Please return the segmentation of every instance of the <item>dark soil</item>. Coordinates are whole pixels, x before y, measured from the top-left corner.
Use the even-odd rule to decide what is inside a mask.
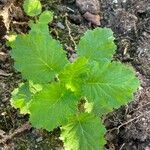
[[[101,27],[110,27],[114,32],[118,48],[114,58],[123,62],[133,65],[141,82],[141,86],[139,90],[135,95],[135,97],[131,103],[118,109],[104,117],[104,123],[107,129],[106,139],[108,143],[104,146],[106,150],[150,150],[150,4],[149,0],[100,0],[100,8],[98,14],[100,18]],[[29,126],[24,126],[28,120],[28,116],[19,115],[19,111],[12,108],[10,104],[11,93],[13,89],[17,87],[22,80],[21,75],[14,70],[13,65],[13,60],[9,57],[10,49],[6,45],[6,35],[13,32],[19,33],[25,33],[29,31],[28,22],[30,18],[25,15],[22,9],[22,0],[0,0],[0,149],[9,150],[32,150],[36,149],[43,150],[59,150],[63,149],[63,144],[59,139],[59,135],[60,133],[59,128],[49,133],[46,131],[34,129]],[[55,15],[53,23],[49,26],[54,37],[60,40],[68,54],[69,59],[73,60],[76,55],[74,49],[75,45],[79,40],[79,38],[87,29],[96,27],[93,20],[90,20],[84,16],[82,9],[76,6],[75,0],[42,0],[43,10],[46,9],[53,10]],[[69,34],[69,30],[71,31],[71,35]],[[23,133],[18,131],[23,130]],[[70,39],[72,35],[73,40]]]

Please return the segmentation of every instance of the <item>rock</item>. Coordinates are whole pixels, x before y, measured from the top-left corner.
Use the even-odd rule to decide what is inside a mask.
[[[79,9],[83,15],[84,18],[88,21],[95,25],[99,26],[100,24],[100,15],[99,17],[100,9],[100,4],[98,0],[76,0],[76,4]]]
[[[92,13],[90,14],[95,14],[96,15],[100,13],[100,4],[98,0],[76,0],[76,4],[79,9],[83,14],[87,12]]]

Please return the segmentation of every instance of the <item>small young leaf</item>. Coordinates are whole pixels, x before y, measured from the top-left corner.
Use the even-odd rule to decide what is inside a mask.
[[[104,139],[104,135],[106,131],[105,128],[100,120],[92,114],[85,113],[81,114],[78,114],[80,115],[72,119],[67,125],[63,126],[62,127],[61,139],[63,140],[65,148],[71,150],[103,150],[103,147],[106,142]]]
[[[37,22],[35,23],[32,21],[31,20],[29,25],[31,29],[29,32],[29,33],[34,35],[34,33],[37,34],[37,33],[42,34],[46,36],[50,36],[51,37],[49,34],[49,30],[48,23],[50,23],[52,21],[53,17],[53,13],[50,11],[46,11],[42,12],[42,13],[39,18],[40,19],[35,21]]]
[[[75,92],[76,91],[80,91],[80,86],[82,83],[84,79],[85,78],[89,68],[88,67],[88,60],[86,58],[82,57],[80,58],[79,58],[74,62],[71,64],[66,65],[66,66],[62,71],[59,76],[61,82],[63,82],[65,84],[66,88],[71,89],[71,91]]]
[[[81,39],[78,46],[77,47],[77,52],[79,56],[86,57],[88,59],[98,61],[102,60],[106,61],[111,60],[114,53],[115,53],[116,47],[115,42],[114,44],[114,39],[112,30],[107,28],[95,28],[97,29],[87,31],[83,37]]]
[[[46,130],[51,131],[55,128],[63,124],[67,123],[68,119],[76,113],[77,109],[78,98],[74,96],[74,94],[63,87],[62,87],[60,83],[53,83],[49,85],[48,84],[43,90],[36,94],[32,101],[31,100],[29,111],[30,109],[30,121],[34,127],[48,129]]]
[[[21,83],[19,86],[19,88],[14,89],[13,93],[12,91],[11,105],[15,108],[17,109],[18,108],[20,109],[20,113],[22,114],[26,114],[29,113],[29,105],[33,95],[37,92],[41,90],[42,90],[42,86],[37,84],[36,85],[34,84],[30,81],[31,82]]]
[[[40,20],[37,24],[32,24],[32,28],[29,34],[23,35],[18,35],[16,39],[11,45],[12,49],[11,54],[12,57],[15,61],[15,68],[22,73],[23,77],[26,79],[34,81],[36,83],[46,83],[52,80],[55,76],[55,75],[59,73],[62,69],[68,62],[66,55],[62,48],[62,47],[58,41],[53,39],[49,34],[48,28],[47,24],[41,23],[40,24]]]
[[[49,11],[46,11],[42,12],[42,13],[39,18],[39,22],[43,24],[47,24],[52,22],[53,18],[53,12]]]
[[[135,75],[134,71],[131,68],[124,65],[118,62],[111,62],[113,63],[107,62],[98,62],[100,63],[95,62],[94,66],[91,67],[91,72],[90,72],[88,77],[82,85],[81,84],[82,90],[82,95],[87,97],[88,101],[93,103],[97,105],[96,108],[100,107],[99,108],[101,112],[101,109],[112,110],[113,108],[117,108],[131,100],[132,100],[133,93],[136,91],[139,85],[139,82]]]
[[[11,34],[13,35],[9,35],[7,38],[6,45],[11,47],[11,45],[16,39],[17,35],[15,34]]]
[[[25,11],[27,15],[32,16],[32,17],[35,16],[39,15],[41,13],[42,7],[40,1],[41,0],[24,0],[24,4],[23,5],[24,11]]]

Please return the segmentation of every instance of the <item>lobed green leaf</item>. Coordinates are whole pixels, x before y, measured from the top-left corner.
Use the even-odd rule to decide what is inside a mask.
[[[18,108],[20,109],[20,113],[22,114],[26,114],[29,113],[27,114],[31,113],[29,111],[29,106],[32,98],[35,93],[40,91],[41,89],[42,91],[42,85],[37,84],[33,84],[30,80],[30,82],[21,83],[18,88],[14,89],[13,93],[12,91],[11,105],[15,108],[17,109]]]
[[[62,125],[61,133],[61,137],[59,137],[63,140],[65,148],[69,150],[103,150],[103,147],[106,142],[104,139],[104,135],[106,131],[105,128],[100,120],[92,114],[86,113],[82,113],[72,119],[67,125],[63,126]]]
[[[88,30],[82,38],[81,38],[77,47],[77,54],[82,57],[85,57],[90,60],[101,61],[108,61],[112,60],[112,57],[115,52],[116,48],[116,46],[114,42],[114,38],[112,30],[107,28],[97,28],[93,30]]]
[[[82,85],[81,84],[82,90],[82,95],[87,97],[88,101],[96,105],[96,108],[99,108],[99,111],[103,111],[103,110],[107,112],[106,110],[112,110],[113,108],[117,108],[126,103],[132,100],[133,96],[133,94],[137,89],[139,85],[139,82],[134,72],[131,68],[124,65],[118,62],[102,62],[102,61],[98,63],[96,62],[95,61],[91,68],[91,71],[86,79]]]
[[[15,41],[14,40],[11,44],[12,49],[11,54],[12,57],[15,61],[14,65],[17,70],[20,71],[25,79],[31,80],[36,83],[46,83],[51,81],[62,69],[68,62],[66,55],[62,48],[61,44],[56,40],[53,39],[49,34],[47,23],[48,20],[46,18],[45,22],[46,24],[40,22],[40,21],[36,24],[32,24],[31,26],[32,28],[29,34],[23,35],[18,35]]]
[[[46,130],[51,131],[55,128],[59,126],[67,123],[70,117],[74,115],[77,111],[77,107],[78,99],[74,94],[66,89],[59,83],[53,83],[49,85],[48,85],[41,91],[35,95],[30,104],[30,109],[29,107],[30,113],[30,121],[34,127],[48,129]]]

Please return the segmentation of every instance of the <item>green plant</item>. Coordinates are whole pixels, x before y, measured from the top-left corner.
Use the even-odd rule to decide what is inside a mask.
[[[12,96],[11,103],[14,108],[19,108],[21,113],[30,115],[30,121],[33,126],[37,128],[42,128],[51,131],[57,127],[61,128],[61,138],[63,141],[66,149],[77,150],[102,150],[105,143],[104,135],[106,130],[99,118],[100,115],[110,112],[115,108],[118,108],[122,105],[132,100],[133,94],[137,89],[139,85],[139,81],[135,76],[134,70],[130,67],[112,60],[113,55],[116,49],[114,42],[113,32],[109,29],[105,28],[97,28],[93,30],[88,30],[81,39],[76,49],[77,49],[78,58],[72,63],[68,61],[65,53],[60,43],[49,34],[48,23],[52,21],[52,12],[46,11],[39,16],[39,20],[30,24],[31,29],[28,34],[22,35],[17,35],[16,39],[8,43],[12,48],[11,55],[15,62],[14,63],[15,68],[22,73],[23,78],[27,80],[26,82],[21,84],[18,88],[13,91]]]
[[[35,16],[40,14],[42,10],[42,6],[41,5],[40,0],[24,0],[23,8],[24,8],[25,13],[26,13],[30,16]]]

